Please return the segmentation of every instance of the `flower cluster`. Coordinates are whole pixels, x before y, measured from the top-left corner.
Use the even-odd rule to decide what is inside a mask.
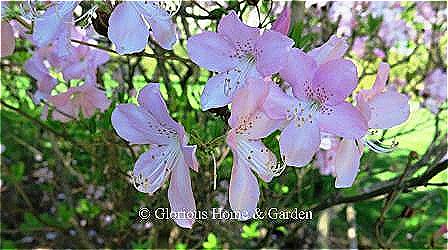
[[[408,97],[386,86],[390,65],[380,62],[376,79],[371,89],[360,89],[356,64],[344,57],[349,47],[345,39],[332,35],[326,43],[309,51],[294,47],[294,41],[287,36],[290,29],[291,11],[287,6],[270,29],[263,30],[244,24],[233,10],[221,18],[216,32],[205,31],[189,38],[187,42],[188,55],[194,63],[215,73],[207,82],[201,96],[201,104],[203,111],[230,105],[231,113],[228,123],[230,127],[226,141],[233,154],[233,164],[228,194],[231,208],[243,215],[239,219],[250,219],[255,212],[260,196],[258,177],[265,182],[271,182],[274,177],[281,175],[286,166],[305,167],[313,161],[323,175],[335,175],[335,188],[352,187],[359,170],[360,160],[366,146],[376,152],[388,152],[392,148],[369,138],[369,129],[387,129],[405,122],[409,115]],[[52,107],[51,117],[64,123],[82,117],[92,117],[98,109],[103,112],[112,104],[104,92],[97,84],[96,71],[109,60],[109,54],[96,48],[90,32],[76,28],[73,19],[78,2],[59,2],[52,4],[42,15],[35,17],[32,37],[22,33],[36,48],[32,57],[26,62],[25,69],[36,81],[37,89],[33,97],[35,104],[44,103],[44,114]],[[118,104],[112,112],[112,125],[118,135],[130,144],[149,145],[149,149],[136,160],[131,180],[138,191],[152,195],[169,179],[168,196],[172,212],[197,213],[190,177],[190,168],[197,172],[199,168],[195,145],[188,145],[188,137],[182,125],[171,118],[158,83],[150,83],[139,91],[137,104]],[[108,37],[118,54],[131,54],[144,51],[150,38],[163,49],[172,49],[177,39],[176,28],[168,12],[155,3],[146,2],[122,2],[115,6],[108,21]],[[366,8],[360,4],[334,3],[330,11],[331,19],[340,19],[338,33],[350,35],[356,25],[354,10]],[[392,22],[394,26],[381,26],[379,33],[385,44],[395,44],[413,33],[410,29],[395,34],[404,24]],[[446,78],[446,73],[436,71],[426,80],[427,85],[423,91],[442,103],[447,95],[437,96],[446,84],[439,79]],[[261,140],[280,130],[278,141],[280,152],[279,159]],[[365,53],[368,37],[359,37],[354,41],[353,51],[359,58]],[[190,228],[194,223],[194,217],[173,219],[180,227]],[[10,24],[1,25],[9,42],[14,35]],[[396,6],[392,5],[390,14],[384,14],[383,18],[397,18]],[[430,10],[422,10],[421,19],[434,18]],[[11,42],[4,49],[2,37],[2,56],[11,53]],[[376,6],[373,2],[369,7],[374,16]],[[378,49],[377,54],[380,59],[382,51]],[[57,85],[65,85],[64,92]]]

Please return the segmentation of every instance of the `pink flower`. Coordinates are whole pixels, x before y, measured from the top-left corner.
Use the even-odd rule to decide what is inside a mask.
[[[366,48],[366,44],[368,37],[366,36],[362,36],[364,37],[356,37],[354,41],[352,51],[356,56],[360,58],[364,56]]]
[[[346,40],[338,37],[334,35],[332,35],[329,39],[329,40],[319,47],[313,49],[307,54],[310,56],[315,60],[318,65],[323,64],[331,60],[339,59],[342,58],[348,49],[349,45],[347,44]]]
[[[107,98],[104,91],[101,90],[96,87],[96,79],[93,75],[86,78],[84,85],[76,87],[71,87],[65,92],[54,96],[50,96],[47,98],[50,103],[54,105],[55,109],[52,114],[53,119],[63,122],[67,122],[79,118],[80,112],[84,118],[88,118],[94,115],[95,112],[98,108],[102,113],[108,108],[111,102]]]
[[[159,88],[159,84],[152,83],[142,89],[138,97],[139,106],[132,104],[121,104],[116,107],[112,114],[112,124],[119,136],[132,144],[150,144],[150,150],[141,155],[135,164],[133,172],[133,182],[138,191],[151,194],[158,190],[171,173],[171,178],[168,193],[168,198],[170,202],[171,212],[178,212],[195,213],[196,209],[191,184],[189,172],[189,167],[198,172],[198,163],[195,156],[196,146],[187,145],[188,140],[182,125],[176,122],[170,117],[165,103],[160,94]],[[174,219],[179,226],[187,228],[191,228],[194,222],[194,214],[192,218],[178,218]]]
[[[410,109],[408,102],[408,97],[395,91],[385,90],[385,85],[387,81],[390,68],[387,63],[381,63],[379,67],[376,79],[372,88],[368,90],[361,90],[356,97],[357,101],[357,106],[368,122],[368,127],[375,129],[387,129],[398,125],[408,120]],[[363,142],[365,141],[367,145],[372,146],[369,142],[362,139],[356,139],[344,138],[341,142],[337,152],[335,161],[336,171],[336,178],[335,187],[340,188],[351,187],[359,170],[360,159],[363,152]]]
[[[261,79],[249,78],[247,85],[240,90],[234,98],[231,115],[229,122],[231,129],[227,137],[227,143],[231,147],[233,154],[233,167],[229,190],[229,200],[231,208],[236,212],[239,212],[241,216],[239,219],[246,220],[252,217],[256,209],[260,194],[257,179],[252,171],[256,172],[264,181],[270,182],[278,173],[276,156],[262,143],[261,138],[266,137],[278,128],[280,122],[269,119],[261,109],[268,92],[268,85],[273,83],[265,82]]]
[[[271,31],[272,30],[282,33],[282,34],[287,36],[289,32],[291,20],[291,8],[288,6],[290,5],[286,5],[280,14],[280,15],[272,25]]]
[[[0,57],[5,57],[13,54],[15,47],[15,43],[14,32],[12,26],[7,22],[2,20],[1,25],[1,46]]]
[[[38,104],[42,99],[46,99],[50,96],[51,92],[56,85],[57,84],[57,80],[51,76],[48,69],[45,65],[44,61],[47,56],[48,58],[51,48],[40,48],[35,51],[33,55],[25,64],[25,71],[33,77],[37,82],[37,89],[34,94],[33,99],[34,103]]]
[[[231,11],[228,15],[224,16],[219,23],[217,33],[211,32],[204,32],[189,39],[187,45],[189,55],[192,60],[199,65],[208,69],[220,73],[209,79],[201,96],[202,110],[224,106],[230,103],[237,90],[246,84],[246,78],[249,77],[269,76],[274,73],[279,71],[285,65],[286,61],[287,53],[294,43],[291,39],[275,31],[267,30],[261,36],[258,28],[250,27],[242,23],[234,11]]]
[[[57,2],[48,8],[42,16],[35,18],[34,27],[32,38],[37,47],[45,47],[51,44],[55,47],[58,56],[63,57],[70,54],[71,46],[70,40],[71,28],[73,24],[73,11],[79,3],[76,1],[65,1],[61,2]]]
[[[65,80],[67,81],[73,79],[82,79],[86,77],[86,75],[95,75],[97,68],[101,65],[105,63],[109,60],[109,56],[107,52],[87,46],[83,45],[78,46],[73,48],[72,53],[66,60],[66,64],[62,71]],[[94,40],[89,40],[89,44],[90,43],[95,44]],[[86,38],[83,40],[88,40]]]
[[[264,106],[265,110],[270,118],[284,121],[286,125],[280,136],[280,150],[282,157],[286,164],[299,167],[307,164],[319,148],[321,131],[347,138],[355,139],[363,136],[367,130],[367,124],[363,116],[358,110],[345,100],[357,86],[357,74],[355,65],[350,61],[343,59],[330,60],[320,65],[310,56],[298,49],[293,49],[288,58],[288,67],[280,70],[280,76],[292,86],[293,96],[286,95],[281,89],[276,86],[272,85]]]
[[[153,1],[126,1],[116,6],[109,19],[108,37],[115,44],[117,52],[120,54],[129,54],[142,51],[146,46],[150,33],[149,28],[151,28],[154,40],[164,49],[172,49],[173,46],[177,39],[176,28],[168,12],[161,8]]]

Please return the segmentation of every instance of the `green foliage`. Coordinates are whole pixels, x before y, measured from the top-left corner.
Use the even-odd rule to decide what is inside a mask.
[[[203,242],[202,247],[203,245],[204,249],[218,249],[218,240],[214,233],[209,233],[207,237],[207,241]]]

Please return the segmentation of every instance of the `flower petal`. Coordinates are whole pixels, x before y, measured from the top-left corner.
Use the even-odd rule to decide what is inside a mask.
[[[307,53],[312,57],[313,57],[318,64],[323,64],[329,61],[342,58],[343,56],[346,52],[349,46],[345,40],[334,35],[332,35],[328,41],[321,46],[312,50]]]
[[[65,29],[64,26],[72,21],[72,13],[75,8],[79,3],[75,1],[66,1],[62,2],[58,2],[48,8],[43,15],[37,18],[34,23],[33,40],[38,47],[43,47],[47,45],[58,37],[61,38],[61,29]]]
[[[354,139],[362,137],[366,134],[368,129],[366,120],[359,110],[357,109],[351,104],[345,102],[338,105],[330,107],[334,111],[329,113],[320,114],[318,118],[318,122],[321,129],[324,131],[341,137]]]
[[[109,19],[108,33],[108,37],[116,47],[116,51],[120,54],[129,54],[142,51],[146,46],[149,36],[149,30],[139,13],[135,9],[132,2],[124,2],[116,6]]]
[[[234,43],[241,42],[249,42],[254,46],[256,41],[260,36],[260,30],[257,28],[248,26],[243,23],[238,17],[236,13],[232,10],[228,15],[222,17],[219,23],[218,28],[218,33],[224,35]]]
[[[143,88],[139,93],[138,98],[138,103],[148,112],[160,123],[165,127],[164,124],[171,128],[176,129],[179,134],[181,126],[173,120],[169,114],[168,109],[164,100],[160,93],[160,83],[150,83]]]
[[[306,99],[305,88],[312,80],[314,76],[317,69],[317,65],[314,59],[303,52],[299,49],[294,49],[289,52],[287,63],[287,67],[283,68],[280,73],[281,78],[291,85],[295,96],[300,99]]]
[[[188,53],[192,61],[201,66],[211,71],[224,72],[229,70],[235,68],[238,62],[236,58],[232,56],[235,50],[232,44],[221,35],[213,32],[203,32],[188,39],[187,44]]]
[[[289,32],[291,20],[291,9],[287,4],[282,11],[279,16],[274,22],[271,29],[272,30],[282,33],[282,34],[287,36]]]
[[[170,205],[171,211],[180,214],[185,213],[185,218],[175,218],[174,220],[179,227],[187,228],[191,228],[195,221],[196,207],[192,189],[191,184],[189,169],[182,157],[173,168],[171,175],[170,185],[168,191],[168,197]]]
[[[169,169],[173,166],[168,165],[174,163],[174,157],[167,158],[168,155],[173,155],[170,153],[176,149],[169,145],[163,145],[159,146],[155,145],[152,145],[149,151],[146,152],[141,155],[136,162],[134,167],[132,180],[135,187],[139,192],[147,193],[151,194],[158,190],[162,186],[166,179],[169,173]]]
[[[368,100],[379,94],[384,91],[388,77],[390,69],[390,68],[389,64],[383,62],[379,64],[379,66],[375,81],[371,89],[365,90],[361,90],[358,95],[360,95],[366,100]]]
[[[336,59],[338,60],[333,60],[320,65],[312,81],[312,87],[315,91],[319,87],[324,89],[325,93],[327,93],[328,100],[326,103],[330,105],[336,105],[340,103],[344,102],[345,98],[349,96],[356,87],[358,82],[357,81],[357,72],[356,67],[351,61],[343,59]]]
[[[385,129],[393,127],[398,125],[404,122],[408,119],[410,112],[410,108],[407,96],[394,91],[389,90],[379,94],[374,97],[368,102],[370,109],[370,118],[368,122],[369,128],[374,128]]]
[[[362,153],[356,144],[355,140],[349,139],[342,139],[339,145],[338,150],[336,154],[335,161],[335,167],[336,175],[335,188],[344,188],[351,187],[356,177],[359,170],[360,159],[362,155]]]
[[[13,29],[11,25],[7,22],[1,22],[1,46],[0,57],[5,57],[10,55],[14,52],[15,46],[14,30]]]
[[[185,160],[186,164],[192,169],[197,172],[198,172],[199,168],[199,164],[195,154],[196,154],[197,145],[188,145],[182,147],[183,153]]]
[[[161,18],[153,17],[149,17],[145,15],[150,25],[154,39],[161,47],[168,50],[172,50],[175,43],[176,43],[177,39],[177,32],[176,27],[172,20],[170,18],[166,18],[162,17]]]
[[[296,106],[297,100],[293,97],[290,96],[285,93],[276,85],[270,84],[269,88],[269,92],[263,104],[263,109],[266,114],[269,118],[278,120],[282,120],[286,119],[287,115],[288,115],[287,110],[292,108]]]
[[[256,65],[258,72],[260,72],[262,76],[269,76],[274,73],[278,72],[284,67],[286,67],[288,52],[293,45],[294,41],[286,36],[278,32],[274,31],[266,30],[256,44],[256,49],[259,53],[257,55],[257,60]]]
[[[258,78],[254,65],[247,64],[245,65],[241,65],[229,71],[222,73],[217,74],[209,79],[206,84],[201,97],[201,103],[203,111],[213,108],[221,107],[226,105],[230,103],[238,89],[245,85],[247,77],[251,77]]]
[[[247,220],[251,218],[255,213],[260,194],[257,178],[245,164],[239,160],[237,155],[234,155],[234,164],[232,169],[232,173],[230,181],[229,192],[229,200],[230,206],[232,210],[240,215],[239,220]]]
[[[293,119],[281,133],[279,142],[280,146],[280,150],[283,161],[288,165],[293,166],[300,167],[304,166],[310,162],[313,156],[319,148],[320,142],[320,135],[319,128],[315,122],[311,123],[310,122],[306,122],[299,128]]]
[[[236,140],[236,149],[232,149],[237,151],[238,161],[239,163],[250,168],[254,171],[266,182],[270,182],[275,174],[272,169],[275,169],[277,165],[277,160],[275,155],[259,140],[252,140],[248,139],[241,135],[237,135]],[[233,145],[230,142],[229,145]]]
[[[132,104],[120,104],[113,110],[111,119],[113,126],[119,136],[132,144],[149,144],[166,145],[171,141],[168,136],[161,132],[159,132],[165,130],[153,116],[142,108]]]

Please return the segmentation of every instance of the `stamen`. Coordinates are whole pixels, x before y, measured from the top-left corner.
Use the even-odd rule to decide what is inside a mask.
[[[378,140],[365,140],[365,144],[373,151],[377,153],[389,153],[395,150],[399,143],[394,140],[391,145],[384,144],[384,143]]]

